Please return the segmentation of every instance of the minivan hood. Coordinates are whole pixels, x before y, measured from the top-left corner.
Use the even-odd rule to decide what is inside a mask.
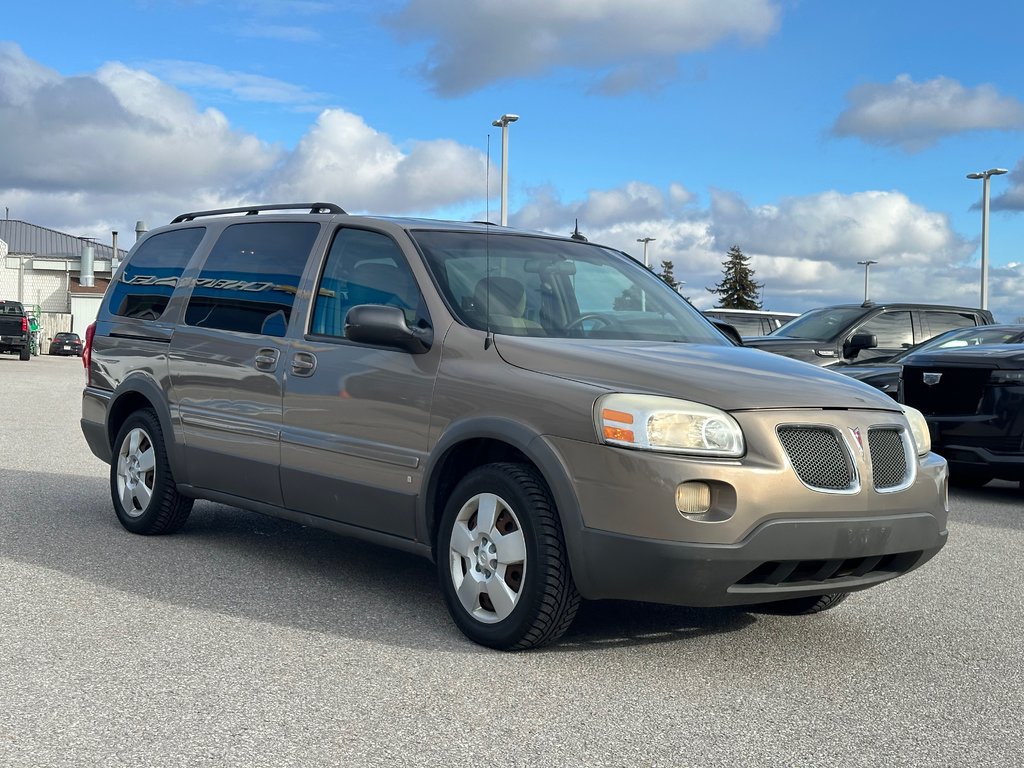
[[[899,409],[892,399],[875,389],[850,378],[792,359],[745,348],[681,343],[531,338],[500,335],[494,337],[497,351],[510,365],[604,387],[614,391],[658,394],[700,402],[728,411],[774,408],[870,408],[890,411]]]

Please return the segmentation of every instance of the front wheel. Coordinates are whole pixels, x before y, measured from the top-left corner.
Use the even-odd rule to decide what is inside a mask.
[[[172,533],[184,525],[192,509],[193,501],[177,492],[168,459],[161,427],[155,412],[150,409],[135,411],[123,424],[114,443],[114,455],[110,470],[110,485],[113,504],[120,523],[130,532],[146,535]]]
[[[540,646],[556,640],[568,629],[582,601],[572,579],[562,530],[550,491],[533,468],[522,464],[498,463],[476,468],[459,483],[446,504],[437,540],[437,563],[442,592],[451,617],[468,638],[482,645],[503,650],[519,650]]]

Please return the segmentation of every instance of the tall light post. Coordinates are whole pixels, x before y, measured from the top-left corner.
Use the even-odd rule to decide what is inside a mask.
[[[988,309],[988,229],[989,207],[989,189],[991,176],[1006,174],[1008,170],[1000,168],[993,168],[982,172],[970,173],[965,177],[972,180],[983,179],[982,228],[980,309]]]
[[[638,242],[643,244],[643,262],[645,267],[649,267],[648,256],[648,243],[656,240],[656,238],[647,236],[642,238],[637,239],[637,243]]]
[[[507,226],[508,173],[508,128],[511,123],[518,120],[520,116],[513,114],[504,114],[499,118],[491,123],[493,126],[502,128],[502,152],[501,175],[501,203],[500,222],[502,226]]]
[[[869,300],[869,274],[870,266],[879,262],[873,260],[857,261],[857,265],[863,265],[865,269],[864,288],[864,303],[866,304]]]

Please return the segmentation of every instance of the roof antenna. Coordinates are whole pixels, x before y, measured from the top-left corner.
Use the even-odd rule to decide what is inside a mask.
[[[574,231],[570,234],[570,238],[582,242],[588,242],[588,239],[579,231],[578,224],[578,217],[575,221],[575,227]]]

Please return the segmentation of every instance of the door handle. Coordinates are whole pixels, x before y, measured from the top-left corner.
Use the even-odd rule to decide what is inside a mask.
[[[315,372],[317,365],[317,359],[314,354],[305,352],[296,352],[291,362],[291,370],[294,375],[306,377],[310,376]]]
[[[258,370],[266,372],[272,372],[276,370],[280,355],[280,350],[273,348],[262,348],[257,351],[255,358],[255,366]]]

